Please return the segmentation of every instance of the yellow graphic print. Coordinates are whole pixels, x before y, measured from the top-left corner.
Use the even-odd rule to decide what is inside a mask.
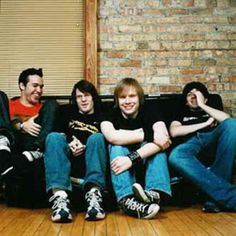
[[[96,126],[91,125],[87,124],[84,123],[76,120],[72,120],[69,124],[69,128],[70,127],[75,130],[85,131],[89,132],[93,134],[93,133],[97,133],[99,131]]]

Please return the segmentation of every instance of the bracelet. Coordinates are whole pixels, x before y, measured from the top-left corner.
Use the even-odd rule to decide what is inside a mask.
[[[22,130],[24,126],[24,125],[23,121],[21,124],[20,122],[20,130]]]
[[[133,165],[136,164],[141,160],[142,160],[142,159],[138,152],[136,151],[134,151],[132,152],[127,155],[132,162]]]

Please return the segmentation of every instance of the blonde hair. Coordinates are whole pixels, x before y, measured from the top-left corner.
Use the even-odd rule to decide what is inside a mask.
[[[141,106],[144,104],[144,93],[143,89],[139,83],[138,82],[138,81],[133,78],[125,78],[121,80],[120,80],[116,86],[114,91],[115,103],[115,107],[118,107],[118,99],[121,94],[126,90],[131,87],[135,89],[139,98],[139,102]]]

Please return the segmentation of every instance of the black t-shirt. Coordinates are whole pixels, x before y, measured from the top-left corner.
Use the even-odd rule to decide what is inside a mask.
[[[73,106],[69,106],[64,112],[62,124],[62,129],[61,131],[65,133],[67,136],[67,141],[70,142],[72,141],[72,136],[74,136],[78,138],[82,143],[86,145],[87,140],[90,135],[94,133],[100,132],[100,124],[103,119],[103,115],[101,113],[91,114],[82,114],[78,112],[78,108]]]
[[[207,121],[210,117],[210,115],[205,112],[205,111],[201,109],[197,109],[195,110],[191,109],[186,105],[180,105],[176,111],[175,113],[175,117],[171,120],[175,121],[179,121],[182,125],[190,125],[202,123]],[[194,136],[197,132],[206,132],[211,130],[215,128],[215,126],[213,127],[207,127],[197,131],[189,134],[185,136],[176,137],[174,140],[174,144],[176,145],[182,143],[186,141],[190,138]],[[213,102],[208,103],[208,105],[216,109],[218,109],[222,110],[222,108],[216,106],[218,105]]]
[[[152,108],[148,107],[144,105],[140,111],[139,112],[136,118],[132,119],[128,119],[124,118],[119,108],[114,108],[114,110],[109,114],[107,116],[104,120],[109,121],[114,125],[114,128],[118,130],[118,129],[133,130],[142,128],[144,131],[144,141],[152,142],[153,140],[153,131],[152,127],[154,123],[160,121],[164,121],[163,115],[162,114],[158,112],[158,113]]]

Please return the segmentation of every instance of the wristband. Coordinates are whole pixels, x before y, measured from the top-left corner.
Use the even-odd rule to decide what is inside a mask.
[[[127,155],[132,162],[133,165],[137,164],[141,159],[142,161],[142,159],[138,152],[136,151],[134,151],[132,152]]]

